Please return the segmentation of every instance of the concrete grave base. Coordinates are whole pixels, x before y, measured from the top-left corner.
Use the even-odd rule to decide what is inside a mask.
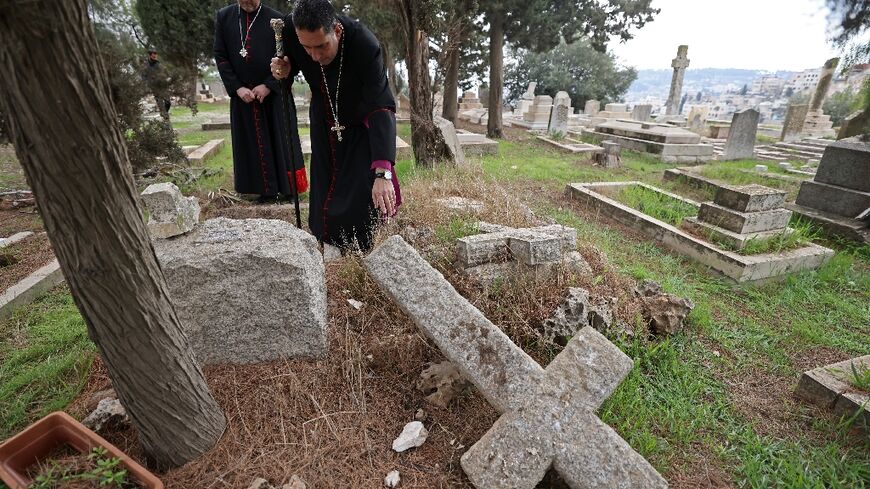
[[[214,139],[216,140],[211,140],[203,145],[196,148],[187,155],[187,158],[191,165],[200,165],[220,151],[225,146],[225,139]]]
[[[743,256],[731,251],[724,250],[713,244],[700,239],[671,225],[649,216],[603,195],[595,190],[624,186],[638,185],[662,193],[668,193],[654,187],[637,182],[605,182],[603,183],[581,183],[569,184],[566,191],[569,197],[578,201],[585,207],[615,220],[620,223],[645,234],[671,250],[693,259],[713,269],[737,283],[756,282],[783,276],[789,273],[818,268],[834,255],[834,251],[814,244],[809,244],[805,247],[780,253]]]
[[[30,303],[47,291],[63,282],[64,278],[58,261],[55,259],[8,289],[0,295],[0,321],[10,317],[15,309]]]
[[[539,135],[537,139],[559,149],[573,154],[582,153],[594,153],[603,152],[603,147],[586,143],[569,138],[565,138],[561,140],[555,140],[547,136]]]
[[[796,204],[786,204],[786,207],[802,218],[811,222],[822,228],[828,233],[847,239],[859,242],[870,243],[870,223],[860,220],[852,219]]]
[[[807,401],[820,407],[832,410],[835,416],[851,418],[857,416],[855,425],[870,435],[870,393],[861,391],[852,384],[853,368],[860,372],[864,369],[870,369],[870,355],[864,356],[818,368],[805,372],[798,383],[796,394]]]

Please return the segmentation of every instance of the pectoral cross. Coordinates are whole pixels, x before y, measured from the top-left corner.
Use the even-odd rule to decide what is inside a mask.
[[[336,123],[336,125],[331,128],[331,131],[335,132],[337,137],[338,142],[342,142],[342,135],[341,131],[345,130],[345,126],[343,126],[338,123]]]

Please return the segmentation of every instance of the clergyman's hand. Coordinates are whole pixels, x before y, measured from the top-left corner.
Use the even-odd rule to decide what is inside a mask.
[[[265,99],[272,91],[265,85],[262,84],[255,87],[252,92],[256,100],[258,100],[261,104]]]
[[[396,197],[392,182],[382,178],[376,178],[373,186],[372,193],[373,202],[375,206],[381,213],[383,217],[393,217],[396,212]]]
[[[241,87],[236,92],[239,97],[242,101],[246,103],[250,103],[255,100],[255,96],[253,91],[245,87]]]
[[[290,74],[291,70],[291,65],[288,57],[286,55],[283,59],[273,58],[270,66],[273,77],[278,80],[282,80],[287,78]]]

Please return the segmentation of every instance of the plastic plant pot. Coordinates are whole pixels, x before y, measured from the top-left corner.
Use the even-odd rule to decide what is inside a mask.
[[[100,447],[104,448],[109,456],[119,459],[128,472],[129,477],[148,489],[164,489],[163,483],[154,475],[120,450],[64,412],[54,412],[31,425],[21,432],[0,445],[0,479],[12,489],[26,489],[32,482],[27,476],[28,470],[38,463],[45,461],[51,452],[66,445],[83,454],[89,453],[93,448]]]

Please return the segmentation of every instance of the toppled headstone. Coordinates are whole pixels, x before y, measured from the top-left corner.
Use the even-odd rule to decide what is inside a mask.
[[[98,432],[105,426],[112,425],[126,425],[130,421],[124,407],[123,407],[118,399],[112,399],[106,398],[99,402],[95,411],[90,414],[83,420],[82,424],[93,431]]]
[[[441,133],[449,152],[452,164],[456,166],[461,167],[466,165],[465,155],[458,138],[454,124],[448,120],[438,116],[433,118],[436,125]]]
[[[424,426],[420,421],[414,421],[407,424],[400,435],[393,442],[392,449],[398,453],[401,453],[409,449],[422,446],[425,442],[428,436],[428,432]]]
[[[658,283],[647,280],[635,290],[643,305],[642,314],[655,334],[673,334],[683,329],[685,319],[695,306],[691,300],[682,298],[664,292]]]
[[[467,386],[467,382],[463,379],[461,374],[452,363],[448,361],[430,365],[430,366],[421,372],[417,385],[418,390],[422,391],[426,396],[427,401],[437,406],[446,408],[453,399]]]
[[[371,276],[430,339],[434,341],[442,352],[502,415],[491,429],[460,458],[461,465],[475,487],[533,489],[552,465],[570,488],[593,487],[628,487],[667,488],[665,480],[611,428],[596,417],[595,410],[609,397],[632,368],[632,360],[591,327],[581,330],[545,370],[455,290],[445,278],[398,236],[392,236],[364,260]]]
[[[176,236],[192,231],[199,221],[200,208],[197,197],[184,197],[178,187],[171,182],[151,185],[144,190],[141,195],[143,203],[147,210],[149,215],[147,226],[152,238],[167,238]]]
[[[572,273],[582,276],[590,275],[592,271],[581,254],[576,252],[576,229],[554,224],[532,228],[517,229],[484,222],[479,222],[479,230],[483,233],[458,239],[456,243],[457,266],[465,270],[466,274],[484,284],[488,284],[516,273],[532,273],[544,278],[554,267],[559,266]]]
[[[205,222],[193,232],[173,240],[155,241],[155,249],[168,283],[173,302],[199,361],[204,364],[223,363],[242,364],[293,358],[316,358],[326,354],[326,298],[325,269],[316,238],[285,221],[258,219],[236,220],[217,218]]]
[[[607,331],[614,322],[613,307],[616,302],[615,298],[593,301],[588,291],[581,288],[569,288],[567,295],[556,309],[552,317],[545,320],[542,325],[544,339],[552,343],[564,344],[581,330],[586,327],[592,327],[601,332]]]
[[[394,471],[389,472],[384,479],[384,486],[388,488],[397,488],[401,482],[400,473],[396,470],[392,470]]]

